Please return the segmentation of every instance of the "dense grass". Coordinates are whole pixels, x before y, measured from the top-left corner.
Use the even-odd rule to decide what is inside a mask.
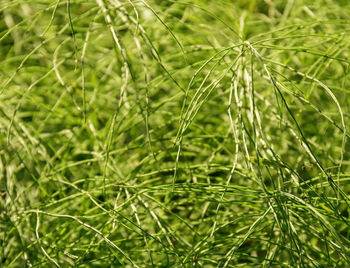
[[[349,197],[350,191],[349,109],[350,2],[346,0],[280,0],[234,0],[230,1],[186,0],[181,1],[157,0],[76,0],[1,0],[0,5],[0,235],[0,267],[102,266],[177,267],[350,267]]]

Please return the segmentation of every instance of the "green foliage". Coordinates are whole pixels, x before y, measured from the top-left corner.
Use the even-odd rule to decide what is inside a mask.
[[[163,1],[155,0],[67,0],[2,0],[0,9],[0,267],[40,266],[131,267],[344,267],[350,266],[349,199],[350,188],[349,109],[350,2],[346,1],[326,0],[309,1],[297,0],[279,1],[265,0],[213,1],[203,0]]]

